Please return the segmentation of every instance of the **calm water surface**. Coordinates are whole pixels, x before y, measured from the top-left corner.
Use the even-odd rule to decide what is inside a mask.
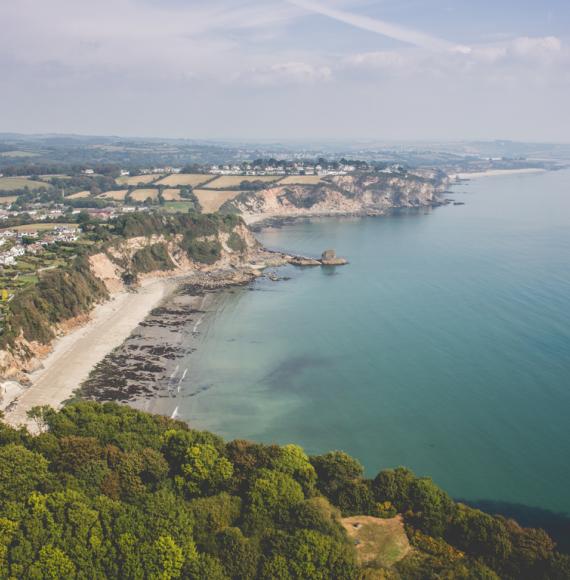
[[[266,246],[315,256],[330,246],[351,261],[343,268],[281,269],[280,274],[292,277],[286,282],[257,281],[253,287],[220,295],[216,311],[205,317],[197,351],[186,361],[189,371],[177,404],[180,417],[229,438],[248,438],[265,442],[298,442],[312,454],[340,448],[361,460],[370,476],[383,467],[405,465],[433,479],[457,498],[505,501],[570,513],[570,248],[570,172],[487,178],[459,186],[453,197],[467,204],[381,218],[319,220],[265,231],[260,236]]]

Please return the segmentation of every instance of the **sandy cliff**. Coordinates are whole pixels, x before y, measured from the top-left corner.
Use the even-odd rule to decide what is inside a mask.
[[[364,174],[328,177],[317,185],[279,185],[256,192],[245,192],[224,206],[225,210],[236,210],[250,223],[270,218],[327,215],[380,215],[393,208],[418,207],[434,205],[441,202],[441,193],[447,188],[448,182],[444,175],[434,174],[427,177],[410,173],[402,174]]]

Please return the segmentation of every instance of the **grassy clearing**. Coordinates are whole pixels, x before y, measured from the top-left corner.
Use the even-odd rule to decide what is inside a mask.
[[[4,191],[8,191],[17,189],[21,189],[27,187],[31,190],[50,187],[50,185],[46,183],[38,181],[34,181],[24,177],[0,177],[0,190]]]
[[[110,199],[118,201],[123,201],[127,195],[128,191],[127,189],[123,190],[113,190],[102,193],[99,197],[102,198],[106,199]]]
[[[404,527],[402,518],[398,516],[390,519],[382,519],[369,516],[355,516],[342,519],[343,525],[349,537],[354,540],[358,558],[361,564],[374,563],[388,567],[403,559],[409,552],[411,548]]]
[[[3,196],[5,197],[0,197],[0,205],[9,205],[16,201],[18,198],[18,196]]]
[[[244,181],[259,181],[269,183],[277,181],[281,177],[277,176],[221,176],[208,184],[208,188],[222,189],[239,187],[240,184]]]
[[[181,201],[180,193],[180,189],[165,189],[167,190],[163,190],[162,196],[165,201]]]
[[[168,213],[188,213],[189,209],[194,209],[194,204],[188,200],[188,202],[184,201],[174,201],[172,202],[168,202],[161,208]]]
[[[36,231],[47,231],[52,230],[58,227],[78,228],[76,223],[45,223],[41,222],[43,223],[38,223],[16,226],[8,228],[4,228],[4,230],[8,230],[25,232]]]
[[[39,154],[26,151],[13,150],[15,151],[9,151],[1,153],[0,156],[4,157],[13,158],[20,158],[35,157]]]
[[[305,176],[290,176],[286,177],[279,182],[280,185],[316,185],[322,181],[321,177],[316,175],[307,175]]]
[[[85,190],[66,196],[69,199],[81,199],[85,198],[90,197],[91,194],[90,191]]]
[[[193,192],[198,199],[202,208],[203,213],[212,213],[217,211],[225,202],[235,198],[243,192],[241,191],[223,191],[201,190],[194,190]]]
[[[172,174],[165,177],[158,182],[159,185],[176,186],[186,186],[197,187],[211,180],[213,176],[205,174]]]
[[[144,188],[142,189],[137,189],[131,193],[131,198],[135,201],[143,202],[150,198],[155,201],[158,197],[158,189]]]
[[[41,223],[36,223],[17,226],[8,229],[25,232],[32,231],[47,231],[52,230],[59,227],[74,228],[78,227],[76,223],[49,223],[39,222]]]
[[[123,176],[116,179],[117,184],[122,185],[134,186],[139,185],[145,185],[153,182],[161,178],[163,176],[160,174],[153,174],[151,175],[129,176]]]

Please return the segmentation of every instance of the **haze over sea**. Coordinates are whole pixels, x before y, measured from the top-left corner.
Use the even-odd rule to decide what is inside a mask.
[[[259,237],[266,246],[313,256],[330,247],[350,260],[348,267],[303,269],[288,267],[278,271],[290,281],[258,280],[254,286],[219,295],[216,309],[203,320],[198,350],[187,359],[189,371],[177,404],[179,417],[229,438],[246,438],[266,442],[298,442],[312,454],[339,448],[360,459],[371,476],[381,468],[403,465],[432,478],[453,496],[470,500],[498,500],[570,513],[570,418],[570,170],[543,174],[490,177],[455,186],[453,197],[467,205],[403,212],[383,218],[323,219],[264,231]]]

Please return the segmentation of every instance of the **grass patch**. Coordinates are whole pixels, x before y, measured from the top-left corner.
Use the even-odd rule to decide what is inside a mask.
[[[129,176],[123,176],[116,179],[116,183],[120,185],[126,185],[130,186],[145,185],[153,182],[161,178],[163,176],[160,174],[153,174],[151,175]]]
[[[0,156],[4,157],[13,158],[24,158],[35,157],[39,154],[26,151],[15,150],[13,151],[9,151],[1,153]]]
[[[233,199],[244,192],[241,191],[219,191],[198,189],[193,191],[194,194],[197,198],[201,206],[204,213],[213,213],[219,210],[220,207],[225,203]]]
[[[9,228],[3,228],[6,230],[18,231],[22,232],[41,231],[47,231],[52,230],[59,227],[74,228],[78,227],[76,223],[32,223],[34,224],[29,224],[11,227]]]
[[[349,537],[354,541],[358,559],[361,564],[375,565],[389,567],[401,560],[407,555],[411,548],[400,516],[389,519],[383,519],[370,516],[354,516],[342,519],[342,523]]]
[[[36,181],[23,177],[0,177],[0,191],[10,191],[20,189],[27,187],[31,190],[36,190],[42,188],[48,188],[52,186],[44,182]]]
[[[122,190],[113,190],[105,192],[101,194],[100,194],[99,198],[110,199],[118,201],[123,201],[129,191],[126,189]]]
[[[143,202],[150,198],[154,201],[154,200],[158,199],[158,189],[148,188],[144,188],[142,189],[138,189],[134,191],[130,194],[131,199],[139,202]]]
[[[247,181],[251,182],[256,181],[267,183],[275,182],[280,179],[280,176],[221,176],[207,184],[208,188],[221,189],[239,187],[242,182]]]
[[[90,191],[85,190],[66,196],[66,199],[72,199],[70,200],[77,199],[82,199],[90,197],[91,195]]]
[[[206,174],[172,174],[165,177],[158,182],[157,185],[174,186],[176,187],[181,186],[189,186],[194,187],[202,185],[212,179],[212,175]]]
[[[193,202],[189,201],[175,201],[173,202],[167,202],[162,206],[162,210],[168,213],[188,213],[189,210],[194,210],[195,206]]]

